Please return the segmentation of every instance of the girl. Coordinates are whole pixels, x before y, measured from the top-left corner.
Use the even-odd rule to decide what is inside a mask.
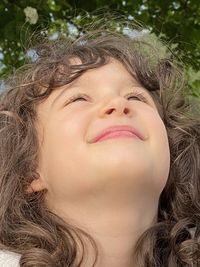
[[[160,56],[162,49],[153,46],[147,37],[133,38],[112,31],[99,29],[88,32],[73,41],[69,39],[45,42],[34,49],[38,59],[22,67],[7,84],[7,89],[2,93],[0,103],[0,208],[0,238],[1,256],[5,266],[41,266],[64,267],[68,266],[127,267],[163,267],[200,266],[200,122],[198,112],[194,112],[192,101],[185,95],[185,86],[183,74],[172,60],[170,55]],[[10,264],[5,264],[6,260],[10,260]]]

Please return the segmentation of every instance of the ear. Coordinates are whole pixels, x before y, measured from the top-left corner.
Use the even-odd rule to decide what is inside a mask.
[[[27,193],[29,193],[41,191],[45,189],[47,189],[47,188],[43,180],[43,178],[42,180],[39,176],[39,178],[34,179],[31,183],[26,190]]]

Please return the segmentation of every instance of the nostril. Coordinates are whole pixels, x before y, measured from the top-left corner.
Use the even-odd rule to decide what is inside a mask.
[[[110,114],[115,110],[117,109],[114,108],[109,108],[106,113],[109,114]],[[126,114],[129,113],[129,108],[125,107],[124,110],[125,115]]]
[[[127,108],[125,108],[124,112],[126,115],[129,111],[129,109]]]
[[[108,108],[107,114],[111,114],[114,109],[115,108],[110,108],[109,110]]]

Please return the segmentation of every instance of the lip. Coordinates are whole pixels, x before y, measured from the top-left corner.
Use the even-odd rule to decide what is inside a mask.
[[[107,136],[107,134],[109,139],[109,134],[116,132],[120,132],[118,133],[120,134],[113,137],[120,136],[126,136],[126,132],[128,134],[129,132],[129,138],[130,136],[131,138],[130,133],[134,136],[139,138],[140,140],[144,140],[144,139],[140,132],[131,126],[129,125],[114,125],[116,126],[112,126],[105,129],[96,136],[91,140],[91,143],[95,143],[99,141],[103,138]],[[121,135],[120,133],[121,130]]]

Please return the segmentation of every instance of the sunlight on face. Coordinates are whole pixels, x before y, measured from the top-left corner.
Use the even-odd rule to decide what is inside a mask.
[[[40,178],[38,182],[48,189],[47,196],[48,201],[60,204],[67,203],[80,203],[86,201],[90,198],[111,197],[117,201],[139,197],[143,195],[158,198],[167,181],[169,171],[170,159],[168,139],[165,127],[160,117],[150,93],[139,85],[121,63],[113,59],[109,63],[101,67],[89,70],[71,84],[66,85],[53,91],[51,95],[38,107],[38,130],[41,141],[39,174]],[[107,128],[116,125],[125,125],[134,128],[143,139],[136,138],[125,133],[120,136],[108,138],[94,143],[94,138]]]

